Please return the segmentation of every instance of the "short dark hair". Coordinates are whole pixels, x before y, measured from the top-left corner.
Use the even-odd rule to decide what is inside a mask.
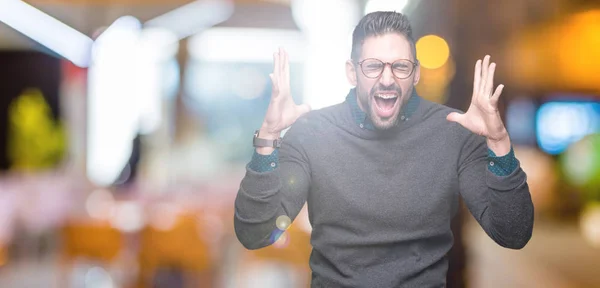
[[[416,60],[416,54],[415,41],[412,34],[412,29],[408,18],[402,13],[391,11],[376,11],[365,15],[359,22],[353,31],[352,44],[351,59],[358,61],[362,51],[362,46],[366,38],[374,36],[380,36],[391,33],[396,33],[405,37],[410,43],[413,60]]]

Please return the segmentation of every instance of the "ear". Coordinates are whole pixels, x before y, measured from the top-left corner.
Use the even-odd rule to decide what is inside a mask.
[[[417,61],[417,65],[415,69],[415,70],[414,74],[415,73],[413,81],[413,85],[415,86],[419,83],[420,77],[420,65]]]
[[[355,67],[353,62],[351,61],[353,60],[347,60],[346,63],[346,75],[349,82],[352,86],[356,87],[357,85],[357,76]]]

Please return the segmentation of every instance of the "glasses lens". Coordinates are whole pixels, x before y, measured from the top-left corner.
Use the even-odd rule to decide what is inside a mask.
[[[375,59],[367,59],[362,63],[361,68],[365,76],[370,78],[374,78],[378,77],[381,73],[384,67],[384,63],[382,61]]]
[[[414,66],[411,61],[405,60],[399,60],[395,62],[394,61],[392,68],[392,70],[395,76],[402,79],[407,78],[412,74],[414,67]]]

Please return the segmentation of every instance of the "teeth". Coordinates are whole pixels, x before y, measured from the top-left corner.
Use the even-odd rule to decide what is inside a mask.
[[[383,99],[393,99],[397,98],[397,96],[393,94],[377,94],[376,96]]]

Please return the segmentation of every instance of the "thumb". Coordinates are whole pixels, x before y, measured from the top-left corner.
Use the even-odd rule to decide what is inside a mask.
[[[463,123],[464,119],[464,114],[460,114],[456,112],[451,112],[451,113],[447,115],[446,119],[451,122],[455,122],[461,124]]]
[[[298,116],[300,116],[311,111],[311,108],[309,104],[300,104],[302,105],[298,105]]]

